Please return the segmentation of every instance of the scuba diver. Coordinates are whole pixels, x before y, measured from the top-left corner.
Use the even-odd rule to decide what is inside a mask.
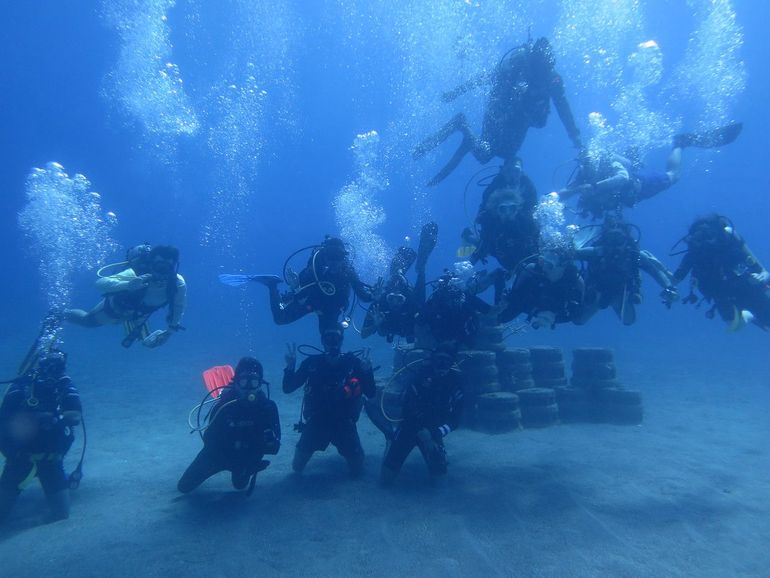
[[[770,295],[768,294],[770,275],[737,233],[728,217],[712,214],[695,220],[684,238],[677,243],[685,242],[687,247],[681,262],[674,274],[673,283],[678,284],[690,274],[691,280],[691,290],[684,303],[700,303],[694,291],[698,291],[707,302],[714,304],[707,313],[707,317],[712,318],[716,310],[732,331],[751,323],[765,330],[770,329]]]
[[[617,215],[607,215],[603,225],[584,227],[576,237],[575,258],[586,263],[585,275],[586,291],[584,315],[579,324],[584,323],[600,309],[612,307],[624,325],[632,325],[636,320],[636,306],[642,302],[640,271],[644,271],[662,287],[661,298],[668,308],[678,297],[672,274],[660,261],[647,251],[640,249],[638,230]]]
[[[427,259],[435,247],[437,241],[438,227],[436,223],[431,222],[422,227],[419,244],[417,252],[407,247],[400,247],[390,263],[389,278],[385,284],[382,280],[374,289],[375,298],[367,312],[361,332],[362,339],[375,333],[386,338],[389,343],[393,342],[395,336],[404,337],[409,344],[414,342],[415,319],[425,301],[426,271]],[[417,275],[416,282],[413,287],[406,278],[406,274],[414,262]]]
[[[742,123],[732,123],[714,130],[698,133],[687,133],[676,135],[673,140],[672,149],[668,157],[665,171],[655,171],[644,166],[641,162],[616,154],[607,154],[598,159],[583,158],[576,177],[568,187],[558,193],[562,201],[578,195],[577,208],[579,213],[585,218],[600,219],[606,213],[620,210],[624,207],[632,208],[638,203],[668,189],[679,180],[681,173],[681,161],[682,149],[689,147],[714,148],[732,143],[742,131]]]
[[[292,466],[296,473],[301,473],[312,456],[317,451],[325,451],[330,443],[335,446],[338,452],[347,462],[352,476],[359,476],[363,471],[364,455],[357,429],[357,422],[363,407],[362,395],[372,399],[376,392],[373,371],[366,352],[360,356],[352,352],[342,353],[343,331],[338,328],[325,329],[322,337],[323,353],[310,355],[296,368],[297,346],[288,346],[283,381],[283,393],[291,393],[304,386],[301,420],[294,428],[301,433],[294,455]]]
[[[182,476],[178,483],[178,490],[183,493],[189,493],[215,474],[224,471],[230,471],[233,488],[239,490],[248,489],[248,494],[253,490],[257,474],[268,466],[270,462],[263,459],[265,454],[276,455],[280,447],[281,433],[277,406],[264,391],[263,367],[259,361],[252,357],[243,357],[238,363],[231,381],[225,386],[220,387],[213,407],[209,412],[206,426],[197,430],[202,432],[204,446]]]
[[[418,314],[416,324],[427,329],[431,339],[436,343],[451,342],[458,347],[472,348],[478,331],[478,315],[490,313],[491,306],[475,295],[475,283],[477,278],[472,272],[472,266],[468,261],[455,264],[455,272],[446,271],[433,285],[433,291]]]
[[[541,128],[546,124],[552,101],[572,143],[579,150],[582,146],[580,135],[565,95],[563,81],[555,69],[555,61],[549,41],[545,37],[510,50],[492,72],[479,75],[453,90],[442,95],[442,100],[450,102],[471,89],[491,83],[491,89],[486,103],[480,139],[474,135],[464,114],[459,112],[442,129],[419,144],[413,152],[413,159],[419,159],[442,143],[457,130],[463,134],[462,143],[445,167],[428,182],[429,187],[436,185],[449,176],[469,151],[480,163],[485,164],[494,157],[500,157],[506,162],[513,162],[530,127]]]
[[[284,267],[284,279],[289,286],[289,291],[282,296],[278,289],[281,278],[275,275],[220,275],[220,281],[226,284],[237,286],[249,281],[255,281],[268,287],[271,311],[275,324],[282,325],[291,323],[310,313],[317,313],[319,330],[322,335],[328,329],[338,328],[341,316],[348,312],[351,288],[357,298],[364,302],[370,302],[372,298],[372,288],[362,282],[353,266],[344,242],[338,238],[327,236],[320,245],[302,248],[294,253],[288,258]],[[288,261],[296,254],[307,249],[312,250],[305,268],[297,274],[288,267]]]
[[[381,482],[385,485],[392,485],[407,457],[415,447],[419,448],[432,477],[441,476],[447,473],[447,458],[443,438],[458,427],[463,407],[463,393],[459,383],[459,373],[454,363],[457,351],[453,343],[443,343],[438,345],[413,373],[413,377],[404,392],[401,417],[392,434],[386,438],[386,449],[381,468]]]
[[[63,461],[74,440],[73,428],[82,421],[82,409],[79,394],[71,379],[66,374],[66,356],[61,350],[40,351],[29,372],[12,381],[0,405],[0,452],[7,458],[0,480],[0,521],[7,518],[24,484],[36,476],[40,482],[50,509],[50,519],[54,521],[68,518],[70,509],[69,489],[79,481],[82,460],[75,472],[70,477],[65,473]]]
[[[534,210],[537,203],[537,194],[534,185],[527,175],[520,173],[514,178],[505,178],[505,167],[484,192],[475,222],[478,228],[476,234],[468,228],[463,232],[463,240],[472,251],[468,259],[473,263],[480,261],[486,262],[487,256],[493,256],[506,271],[513,271],[521,261],[538,252],[539,227],[534,218]]]
[[[113,324],[123,323],[126,330],[126,336],[121,343],[125,347],[129,347],[139,339],[143,345],[151,348],[163,345],[174,333],[184,328],[180,324],[185,311],[187,287],[184,278],[178,273],[179,259],[179,250],[173,246],[159,245],[154,247],[144,244],[128,250],[125,261],[104,267],[97,272],[100,278],[96,281],[96,288],[105,296],[92,310],[68,309],[63,312],[65,320],[84,327],[96,327]],[[167,329],[149,332],[148,321],[152,314],[163,307],[169,307],[166,319]],[[108,268],[124,265],[128,268],[112,275],[102,276],[101,272]]]
[[[523,314],[527,316],[527,321],[535,330],[542,327],[554,329],[557,324],[568,323],[582,324],[584,320],[585,290],[585,283],[579,269],[571,259],[571,255],[548,251],[527,260],[520,265],[514,273],[512,287],[505,293],[502,303],[502,309],[498,315],[498,322],[506,323]]]

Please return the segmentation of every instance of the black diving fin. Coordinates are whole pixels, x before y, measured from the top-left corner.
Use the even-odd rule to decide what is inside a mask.
[[[727,145],[735,141],[741,132],[743,127],[743,122],[735,122],[715,129],[701,132],[679,134],[674,137],[674,146],[681,148],[689,147],[706,148],[714,148]]]

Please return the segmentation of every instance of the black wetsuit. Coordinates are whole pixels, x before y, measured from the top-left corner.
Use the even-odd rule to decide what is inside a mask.
[[[478,330],[478,315],[489,312],[491,306],[476,296],[458,290],[441,287],[435,290],[422,309],[417,318],[417,323],[428,327],[431,335],[437,343],[446,342],[452,342],[459,346],[472,347]]]
[[[231,471],[233,486],[237,489],[244,489],[251,478],[269,464],[262,458],[267,454],[275,454],[279,451],[281,435],[277,405],[260,391],[253,393],[254,399],[250,399],[249,393],[237,391],[235,385],[225,388],[209,414],[209,424],[203,435],[204,446],[180,479],[178,485],[179,491],[185,493],[192,491],[214,474],[224,471]]]
[[[321,336],[326,330],[337,328],[341,317],[348,308],[351,288],[360,301],[369,302],[372,298],[371,288],[360,280],[357,273],[350,262],[328,264],[323,256],[323,251],[319,251],[317,257],[312,257],[307,267],[299,273],[299,285],[296,292],[292,291],[282,299],[276,285],[269,286],[271,311],[276,324],[282,325],[291,323],[310,313],[317,313],[319,329]]]
[[[527,315],[529,321],[540,312],[549,311],[555,314],[555,323],[580,322],[583,314],[585,290],[585,285],[579,270],[573,263],[567,264],[562,275],[558,280],[552,281],[534,264],[524,267],[516,277],[511,288],[505,295],[504,299],[506,303],[505,309],[498,316],[499,322],[508,322],[523,314]]]
[[[714,240],[709,244],[691,242],[678,268],[674,274],[674,280],[676,284],[690,274],[695,287],[707,301],[712,302],[723,320],[732,322],[736,314],[743,310],[749,310],[754,316],[753,323],[764,329],[770,329],[770,297],[767,283],[763,283],[753,278],[752,274],[762,273],[764,269],[748,248],[742,238],[734,232],[720,231]]]
[[[344,353],[334,357],[327,354],[311,355],[304,360],[296,371],[286,367],[284,372],[283,392],[290,393],[305,385],[303,412],[304,426],[296,449],[308,455],[318,451],[324,451],[330,443],[336,447],[339,453],[351,463],[363,463],[363,452],[356,426],[363,404],[362,395],[373,397],[376,393],[373,372],[371,366],[352,353]]]
[[[413,383],[405,390],[403,404],[402,421],[398,423],[384,457],[383,466],[395,472],[399,471],[408,455],[415,447],[419,447],[431,474],[436,475],[446,474],[447,461],[443,438],[451,431],[458,427],[463,406],[463,393],[459,383],[459,374],[453,370],[441,375],[435,373],[430,363],[425,362],[417,371]],[[417,433],[425,429],[430,435],[430,442],[422,441]]]
[[[80,399],[77,390],[69,377],[64,376],[56,380],[44,382],[25,377],[11,385],[0,407],[0,450],[7,460],[0,481],[0,489],[9,492],[18,492],[23,482],[31,475],[35,475],[39,480],[46,495],[50,496],[69,487],[69,481],[64,469],[63,460],[74,440],[73,426],[78,422],[70,423],[64,416],[65,412],[75,412],[79,415],[82,411]],[[25,423],[34,433],[27,439],[21,440],[13,432]]]

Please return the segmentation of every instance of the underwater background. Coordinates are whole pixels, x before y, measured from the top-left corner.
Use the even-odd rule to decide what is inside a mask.
[[[437,221],[440,241],[428,264],[429,280],[454,263],[462,229],[470,223],[481,195],[473,176],[480,167],[470,156],[437,188],[424,185],[458,143],[452,139],[418,162],[410,158],[414,145],[462,109],[479,128],[484,100],[483,91],[472,91],[450,104],[439,95],[496,64],[508,50],[540,35],[550,38],[577,123],[590,146],[636,145],[652,168],[663,166],[672,135],[742,121],[745,129],[735,143],[720,150],[685,150],[681,181],[625,214],[642,232],[641,244],[673,270],[680,259],[668,253],[696,216],[716,212],[727,215],[763,264],[770,263],[766,96],[770,88],[766,35],[770,5],[754,0],[533,0],[526,2],[470,0],[402,1],[119,0],[65,2],[31,0],[5,3],[0,36],[0,190],[3,196],[0,226],[6,280],[0,287],[0,362],[9,379],[37,333],[41,319],[52,305],[90,308],[100,297],[92,286],[98,266],[123,260],[126,248],[142,242],[180,247],[181,271],[188,284],[188,306],[181,331],[160,349],[122,348],[120,326],[90,330],[67,326],[62,337],[90,426],[86,474],[69,521],[45,527],[23,521],[0,537],[0,574],[39,575],[66,559],[64,575],[201,573],[423,575],[763,575],[768,569],[767,474],[768,336],[753,326],[733,334],[699,309],[677,303],[668,311],[647,277],[636,324],[625,328],[609,309],[582,327],[530,330],[508,338],[509,346],[613,347],[624,383],[642,391],[647,409],[643,426],[615,434],[610,426],[552,430],[492,437],[473,433],[455,445],[449,486],[436,495],[423,488],[418,462],[396,492],[382,497],[374,481],[382,438],[364,436],[370,479],[352,482],[322,469],[310,488],[285,488],[299,399],[277,395],[285,434],[282,456],[258,482],[246,511],[220,499],[224,483],[193,504],[175,501],[175,481],[198,447],[183,420],[204,392],[199,372],[250,353],[264,362],[267,378],[278,390],[286,342],[317,344],[316,320],[309,316],[287,327],[273,324],[264,287],[231,288],[217,282],[218,273],[279,273],[288,254],[332,234],[351,242],[363,281],[375,282],[398,244],[414,243],[422,223]],[[531,129],[519,154],[540,195],[565,187],[576,155],[554,113],[544,129]],[[208,535],[228,536],[236,531],[245,551],[218,562]],[[593,500],[607,486],[625,491],[616,498],[635,507],[610,514]],[[365,342],[385,377],[391,366],[392,348],[375,336]],[[78,216],[62,224],[53,205],[29,200],[38,185]],[[535,496],[523,510],[509,503],[510,518],[493,513],[512,489]],[[338,525],[361,538],[326,540],[318,529]],[[28,552],[39,547],[45,561],[36,569]],[[543,565],[533,553],[546,543],[551,554]],[[109,561],[135,553],[147,563]],[[345,346],[357,348],[363,343],[349,330]],[[80,192],[100,194],[85,207]],[[604,445],[601,456],[582,452]]]

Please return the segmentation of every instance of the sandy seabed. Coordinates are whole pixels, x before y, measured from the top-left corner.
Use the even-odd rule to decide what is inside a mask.
[[[181,356],[176,367],[158,359],[119,366],[99,356],[72,369],[81,388],[89,430],[89,446],[83,483],[73,494],[71,519],[51,524],[41,523],[47,507],[37,482],[24,492],[10,519],[0,530],[0,575],[5,576],[710,576],[767,576],[770,572],[770,460],[767,386],[722,376],[698,375],[680,368],[646,377],[645,368],[622,367],[628,385],[643,392],[646,414],[642,426],[579,424],[491,435],[461,429],[446,438],[451,467],[446,480],[432,485],[418,452],[411,454],[394,488],[385,490],[376,484],[384,440],[364,415],[359,426],[367,456],[365,477],[349,480],[345,463],[332,449],[314,457],[301,478],[289,472],[301,395],[286,396],[279,391],[281,365],[266,366],[281,413],[284,446],[260,478],[251,498],[232,490],[228,473],[218,474],[189,496],[180,496],[174,486],[200,447],[199,437],[186,433],[185,416],[204,391],[198,376],[217,354],[194,356],[171,348],[164,354]],[[71,465],[79,448],[79,440],[68,458]]]

